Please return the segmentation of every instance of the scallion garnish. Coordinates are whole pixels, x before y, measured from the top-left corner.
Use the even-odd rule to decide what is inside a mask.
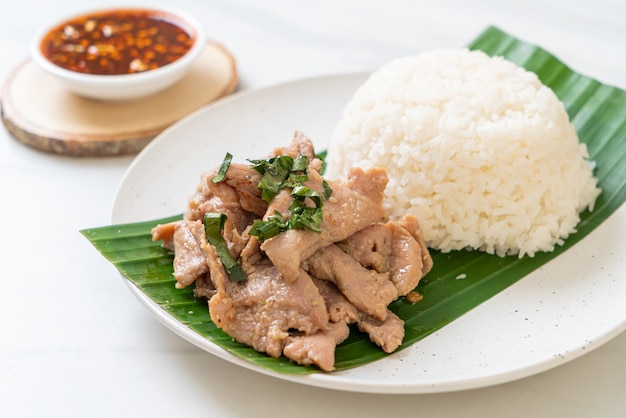
[[[209,243],[215,247],[219,258],[227,273],[230,280],[233,281],[245,281],[248,279],[235,258],[230,253],[222,233],[227,216],[221,213],[207,212],[204,217],[205,234]]]
[[[232,156],[231,154],[227,152],[223,160],[217,173],[213,178],[212,181],[214,183],[218,183],[223,181],[225,177],[227,171],[230,165],[232,160]]]
[[[303,155],[300,155],[296,157],[297,158],[293,161],[293,165],[291,171],[294,172],[301,171],[305,173],[306,173],[309,161],[308,162],[308,157],[307,157]]]
[[[294,159],[289,156],[278,156],[265,160],[248,160],[253,164],[253,168],[263,175],[258,187],[261,191],[263,199],[269,203],[282,189],[291,189],[290,195],[294,200],[289,209],[289,216],[288,220],[281,214],[276,212],[265,220],[256,221],[249,231],[249,235],[256,236],[261,241],[271,238],[288,229],[306,229],[316,232],[321,232],[322,214],[323,201],[329,198],[332,192],[326,181],[323,181],[324,192],[321,194],[302,184],[310,180],[307,171],[309,160],[307,156],[300,155]],[[309,206],[306,202],[307,197],[315,206]]]
[[[322,161],[322,166],[320,172],[321,175],[324,175],[326,170],[326,164],[327,150],[325,150],[321,152],[316,154],[315,157],[320,160]]]
[[[262,191],[262,198],[268,203],[278,194],[285,184],[292,172],[294,159],[289,156],[279,156],[265,160],[249,160],[253,165],[253,169],[263,175],[257,187]]]
[[[289,229],[288,224],[285,220],[283,216],[279,212],[275,212],[274,214],[270,216],[265,220],[256,221],[251,227],[249,231],[249,235],[255,236],[262,242],[267,239],[271,238],[288,229]]]

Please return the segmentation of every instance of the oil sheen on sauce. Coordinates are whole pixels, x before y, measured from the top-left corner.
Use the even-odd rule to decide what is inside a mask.
[[[43,55],[54,64],[69,70],[87,74],[114,75],[130,74],[155,69],[176,61],[188,52],[195,42],[193,33],[185,29],[184,24],[179,24],[174,16],[161,11],[121,9],[76,17],[57,26],[46,34],[40,45]]]

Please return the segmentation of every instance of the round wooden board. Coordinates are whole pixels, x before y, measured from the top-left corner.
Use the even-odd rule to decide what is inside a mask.
[[[236,61],[221,45],[209,42],[198,60],[187,75],[179,82],[166,90],[146,98],[132,101],[105,102],[80,97],[66,90],[59,80],[46,73],[29,60],[18,66],[8,78],[2,90],[1,105],[2,120],[8,130],[18,141],[42,151],[73,156],[107,156],[133,154],[138,152],[157,135],[173,123],[201,107],[227,95],[234,91],[238,82]]]

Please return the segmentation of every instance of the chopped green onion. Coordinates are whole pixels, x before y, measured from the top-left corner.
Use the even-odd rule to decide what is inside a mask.
[[[289,156],[278,156],[267,160],[254,160],[250,161],[254,164],[253,168],[260,173],[262,177],[259,183],[258,187],[261,191],[263,200],[269,203],[280,191],[282,189],[292,170],[293,158]]]
[[[250,235],[257,236],[262,241],[271,238],[288,229],[306,229],[316,232],[321,232],[322,212],[323,201],[329,198],[331,194],[331,190],[327,183],[323,181],[324,194],[322,194],[302,184],[310,180],[307,170],[310,159],[302,154],[294,159],[289,156],[278,156],[265,160],[249,160],[253,165],[253,169],[263,175],[257,187],[261,190],[262,198],[269,203],[281,190],[291,189],[290,195],[294,200],[289,209],[289,217],[287,222],[282,214],[276,213],[264,220],[255,222],[249,231]],[[306,201],[307,197],[316,206],[308,207]]]
[[[209,243],[215,247],[219,258],[227,273],[231,281],[245,281],[248,279],[235,258],[230,253],[222,233],[227,216],[225,214],[210,212],[206,212],[204,218],[205,233]]]
[[[271,238],[290,228],[282,213],[275,212],[266,219],[268,220],[260,220],[255,222],[249,230],[249,235],[257,236],[261,242],[267,239]]]
[[[302,185],[298,185],[292,189],[291,196],[300,204],[304,205],[305,198],[309,198],[316,206],[320,208],[324,205],[320,195],[315,191],[307,187]]]
[[[320,208],[310,207],[304,205],[300,205],[293,208],[294,212],[289,219],[289,229],[307,229],[317,233],[321,233],[321,225],[323,218],[322,210]]]
[[[326,164],[327,150],[325,150],[321,152],[316,154],[315,157],[320,160],[322,161],[322,167],[319,174],[324,175],[326,168]]]
[[[227,152],[216,175],[213,177],[212,182],[214,183],[218,183],[223,181],[225,177],[227,171],[232,161],[232,156],[231,154]]]
[[[299,155],[293,162],[292,168],[291,172],[301,171],[306,172],[308,165],[309,162],[307,157],[303,155]]]
[[[328,200],[331,197],[332,193],[332,189],[324,179],[323,184],[324,192],[323,196],[324,200]]]
[[[291,173],[288,179],[287,184],[292,184],[294,185],[298,183],[302,183],[310,180],[308,174],[304,173],[304,174]]]
[[[317,195],[317,193],[308,187],[303,185],[295,185],[292,190],[291,195],[295,198],[302,198]]]

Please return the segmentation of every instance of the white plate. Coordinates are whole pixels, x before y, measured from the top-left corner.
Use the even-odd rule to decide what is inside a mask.
[[[578,244],[554,260],[434,334],[406,349],[377,362],[347,371],[299,376],[285,375],[262,369],[227,352],[184,326],[130,284],[131,291],[157,319],[185,339],[212,354],[231,362],[267,375],[304,384],[342,390],[377,393],[423,393],[453,391],[487,386],[522,378],[560,365],[594,349],[626,329],[626,268],[624,258],[626,251],[626,211],[623,205],[613,216]],[[340,117],[342,107],[367,74],[345,74],[296,81],[256,91],[239,93],[194,113],[163,133],[139,154],[129,168],[120,186],[112,208],[111,222],[115,224],[154,219],[180,213],[184,210],[188,198],[195,190],[201,172],[219,164],[228,150],[239,161],[266,155],[273,147],[288,144],[295,130],[300,130],[313,139],[319,151],[325,148],[331,131]]]

